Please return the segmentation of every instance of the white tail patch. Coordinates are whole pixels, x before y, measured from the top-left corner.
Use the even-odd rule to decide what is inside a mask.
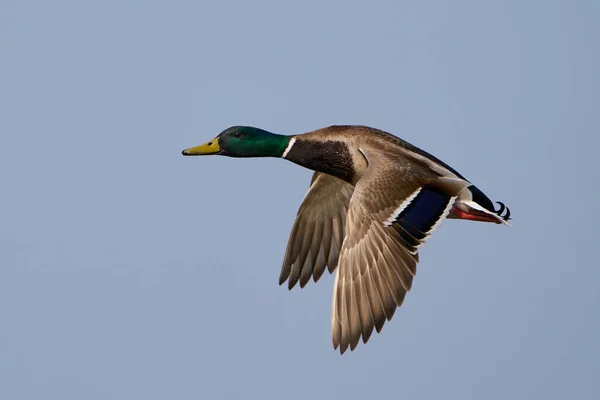
[[[460,203],[462,203],[478,211],[483,212],[493,217],[500,222],[506,225],[511,226],[511,224],[503,218],[495,213],[489,210],[488,210],[477,203],[473,201],[468,200],[466,201],[460,201]]]
[[[288,154],[292,148],[295,143],[296,139],[295,137],[292,137],[289,142],[282,156],[282,158],[286,158]]]
[[[472,208],[479,211],[484,212],[491,215],[496,215],[496,214],[488,210],[477,203],[473,201],[468,200],[466,201],[462,201],[463,204],[467,205]]]
[[[386,227],[391,226],[401,212],[412,202],[422,189],[422,187],[420,187],[403,201],[400,205],[382,225]]]

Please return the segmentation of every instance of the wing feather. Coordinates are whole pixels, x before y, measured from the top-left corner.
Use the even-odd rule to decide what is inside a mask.
[[[337,266],[339,254],[344,236],[345,222],[349,201],[354,189],[352,185],[332,176],[316,172],[311,179],[311,185],[305,198],[300,207],[290,235],[280,275],[279,283],[283,284],[287,279],[289,290],[300,282],[300,287],[304,287],[312,277],[315,282],[319,280],[326,268],[332,273]]]
[[[343,354],[349,347],[352,351],[361,339],[366,343],[375,329],[380,332],[386,320],[391,320],[396,310],[403,302],[407,293],[411,289],[418,259],[418,249],[446,216],[456,194],[449,194],[434,185],[436,177],[431,170],[429,177],[391,160],[385,160],[385,155],[378,154],[377,158],[370,158],[367,149],[366,154],[369,164],[367,171],[357,184],[349,204],[345,228],[345,237],[340,250],[332,304],[332,324],[333,346]]]

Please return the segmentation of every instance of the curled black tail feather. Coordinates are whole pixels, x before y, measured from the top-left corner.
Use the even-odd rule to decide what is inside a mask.
[[[475,202],[489,211],[496,214],[505,221],[512,219],[510,217],[511,213],[509,208],[505,206],[504,202],[497,202],[500,208],[496,210],[492,201],[479,189],[476,186],[472,185],[467,188],[471,193],[473,201]]]
[[[504,205],[504,203],[498,201],[497,204],[499,205],[499,209],[493,211],[505,221],[509,221],[511,219],[510,217],[511,213],[509,208]],[[506,211],[506,212],[503,216],[504,211]]]

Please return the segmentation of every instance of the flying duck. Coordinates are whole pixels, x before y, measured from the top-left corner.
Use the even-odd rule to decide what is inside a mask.
[[[366,344],[375,328],[379,334],[386,320],[390,320],[410,289],[418,260],[418,250],[442,222],[447,218],[506,224],[511,212],[500,201],[498,210],[486,195],[453,168],[432,155],[389,133],[366,126],[347,125],[329,127],[297,135],[280,135],[250,126],[235,126],[227,129],[205,144],[183,150],[183,156],[220,155],[232,157],[274,157],[286,159],[314,171],[309,189],[298,211],[288,242],[279,280],[280,285],[287,281],[289,290],[297,284],[303,288],[312,278],[316,283],[327,268],[331,274],[336,270],[332,303],[332,346],[342,354],[349,348],[354,351],[361,338]]]

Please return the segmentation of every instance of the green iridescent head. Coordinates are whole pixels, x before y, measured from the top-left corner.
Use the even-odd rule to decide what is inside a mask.
[[[281,157],[283,154],[290,140],[289,136],[274,134],[258,128],[243,126],[234,126],[223,131],[214,139],[202,145],[183,150],[182,154],[187,156],[200,155],[222,155],[232,157]]]

